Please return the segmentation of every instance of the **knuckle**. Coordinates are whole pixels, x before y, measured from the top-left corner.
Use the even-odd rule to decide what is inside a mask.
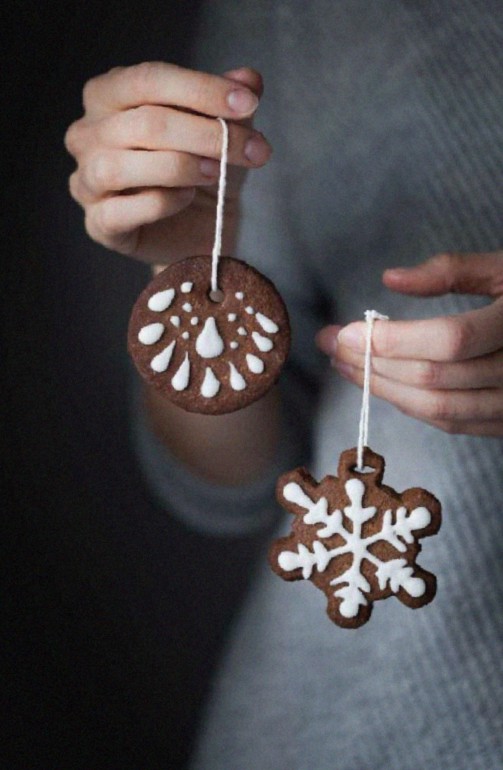
[[[444,319],[444,333],[445,337],[444,341],[445,357],[447,361],[457,361],[464,358],[469,350],[474,339],[474,331],[471,323],[466,317],[461,316]]]
[[[81,189],[80,176],[77,170],[70,175],[69,180],[69,190],[70,194],[74,200],[81,204],[82,201],[82,193]]]
[[[463,431],[460,423],[452,420],[444,420],[436,424],[436,428],[437,427],[444,432],[450,435],[457,435],[463,433]]]
[[[147,143],[151,142],[154,138],[165,131],[165,120],[161,110],[154,106],[150,105],[142,105],[131,111],[132,132],[137,139]]]
[[[429,397],[425,410],[425,417],[437,423],[447,423],[452,422],[453,414],[451,400],[447,394],[443,393],[438,393]]]
[[[161,62],[155,61],[147,61],[132,66],[127,69],[126,75],[129,81],[129,87],[135,96],[141,99],[151,90],[153,84],[159,77],[166,65]]]
[[[64,145],[66,149],[71,155],[76,156],[79,151],[81,145],[80,138],[80,121],[76,121],[70,125],[67,130],[64,137]]]
[[[116,215],[113,206],[111,206],[109,201],[105,201],[91,208],[86,214],[85,223],[87,232],[93,240],[105,246],[109,246],[113,238],[118,232],[118,224]]]
[[[440,380],[440,374],[441,370],[439,364],[433,361],[418,361],[417,378],[417,383],[419,387],[427,389],[438,387]]]
[[[87,110],[92,106],[95,99],[98,88],[100,82],[104,76],[103,75],[99,75],[90,79],[84,84],[83,91],[83,101],[84,109]]]
[[[87,186],[91,189],[102,192],[107,190],[116,189],[119,179],[120,170],[111,155],[105,152],[96,152],[89,158],[85,168],[85,178]]]

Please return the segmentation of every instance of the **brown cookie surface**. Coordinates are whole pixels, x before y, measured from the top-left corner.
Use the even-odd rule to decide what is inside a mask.
[[[271,281],[245,262],[227,257],[219,258],[218,284],[222,294],[219,302],[210,299],[211,256],[196,256],[174,263],[155,277],[138,298],[131,315],[128,333],[128,349],[141,375],[172,401],[188,411],[212,414],[221,414],[242,408],[265,394],[278,378],[290,348],[290,328],[287,310],[282,299]]]
[[[382,484],[385,459],[365,447],[364,463],[374,470],[367,473],[356,472],[357,449],[350,449],[341,454],[338,472],[340,477],[326,476],[319,484],[302,468],[284,474],[278,481],[277,496],[281,505],[295,516],[291,534],[274,542],[270,549],[269,560],[273,571],[285,580],[309,579],[327,595],[327,613],[332,621],[344,628],[358,628],[370,618],[373,602],[394,595],[403,603],[412,608],[422,607],[433,599],[436,589],[436,577],[417,566],[416,558],[421,549],[417,540],[437,533],[441,522],[441,508],[437,498],[422,488],[409,489],[400,494]]]

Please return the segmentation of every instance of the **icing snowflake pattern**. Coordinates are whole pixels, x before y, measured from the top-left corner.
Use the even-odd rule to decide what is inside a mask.
[[[401,495],[380,484],[384,468],[384,459],[366,448],[365,462],[374,469],[369,473],[356,473],[356,450],[348,450],[341,455],[339,478],[327,476],[319,485],[302,468],[282,476],[278,486],[278,497],[282,505],[296,516],[292,535],[276,542],[271,549],[270,557],[272,569],[286,580],[309,579],[325,592],[329,600],[327,611],[331,620],[344,627],[356,628],[369,620],[373,601],[393,595],[409,607],[417,608],[431,601],[435,592],[435,577],[414,564],[420,549],[417,539],[436,533],[440,525],[440,505],[434,496],[422,489],[407,490]]]

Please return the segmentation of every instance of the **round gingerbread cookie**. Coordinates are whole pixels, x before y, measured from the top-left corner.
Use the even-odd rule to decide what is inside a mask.
[[[218,276],[219,294],[216,300],[210,294],[211,256],[196,256],[174,263],[156,276],[139,297],[133,309],[129,325],[128,338],[129,351],[141,375],[173,402],[188,411],[211,414],[222,414],[240,409],[264,395],[276,381],[288,354],[290,343],[290,325],[284,302],[271,281],[245,262],[227,257],[220,258]]]

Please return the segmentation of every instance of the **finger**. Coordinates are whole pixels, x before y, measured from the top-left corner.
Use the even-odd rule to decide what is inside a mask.
[[[374,355],[383,357],[443,361],[457,361],[480,356],[499,350],[502,346],[503,334],[503,298],[486,307],[456,315],[425,320],[376,322],[373,329],[372,348]],[[359,352],[364,352],[366,343],[366,327],[364,322],[355,322],[342,329],[338,336],[338,341]]]
[[[189,114],[168,108],[147,105],[112,115],[95,123],[89,123],[87,127],[88,139],[87,146],[102,145],[113,148],[155,150],[173,150],[215,159],[220,159],[222,152],[222,127],[216,120]],[[271,147],[261,133],[248,126],[228,123],[229,140],[228,163],[247,167],[263,165],[271,156]]]
[[[374,395],[387,401],[409,416],[426,421],[435,422],[480,421],[503,421],[503,389],[455,390],[424,390],[386,379],[376,374],[371,375],[370,389]],[[349,366],[340,372],[343,376],[361,387],[363,386],[363,371]]]
[[[387,379],[425,389],[445,389],[449,390],[503,387],[503,350],[496,353],[462,362],[446,363],[423,360],[391,359],[372,357],[372,372]],[[348,365],[360,370],[364,370],[364,356],[343,345],[339,345],[332,357],[333,367],[338,368]]]
[[[86,230],[92,238],[106,247],[127,255],[134,255],[139,247],[138,239],[142,226],[151,224],[179,212],[190,204],[195,194],[195,188],[172,189],[168,190],[160,188],[141,191],[130,195],[116,196],[103,200],[88,207],[86,211]]]
[[[207,115],[231,119],[249,117],[258,106],[258,96],[245,86],[225,77],[198,72],[162,62],[145,62],[134,66],[114,69],[89,81],[84,88],[84,105],[87,113],[93,115],[101,115],[146,104],[174,106]]]
[[[503,251],[483,254],[473,254],[445,253],[437,255],[419,265],[409,268],[399,268],[386,270],[383,275],[383,281],[389,289],[403,293],[420,296],[437,296],[452,292],[459,293],[481,294],[497,297],[503,295]]]
[[[79,202],[84,203],[96,201],[111,193],[135,188],[154,187],[192,187],[198,185],[212,185],[218,180],[219,164],[216,160],[204,159],[184,153],[174,152],[156,152],[116,150],[108,150],[90,155],[73,176],[70,186],[71,191]]]
[[[248,67],[240,67],[224,72],[223,77],[243,85],[248,88],[260,99],[263,95],[264,87],[263,79],[260,73],[255,69]]]

